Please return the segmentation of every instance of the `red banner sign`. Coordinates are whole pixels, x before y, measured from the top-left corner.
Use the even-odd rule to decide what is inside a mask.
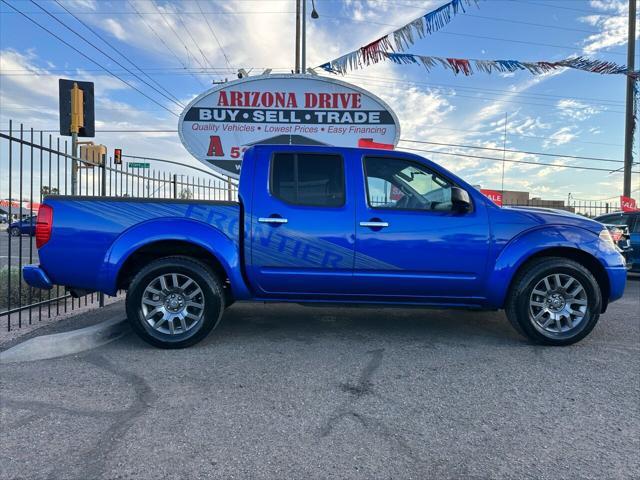
[[[9,201],[3,198],[0,202],[0,206],[5,208],[9,208],[10,204],[12,209],[16,209],[14,213],[18,214],[21,207],[25,209],[30,210],[34,212],[37,212],[41,204],[34,202],[33,203],[27,202]]]
[[[497,205],[502,207],[503,203],[503,197],[501,192],[499,191],[484,189],[479,190],[488,198]]]
[[[639,210],[637,206],[636,201],[635,199],[624,196],[620,196],[620,200],[621,208],[623,212],[630,212],[637,211]]]

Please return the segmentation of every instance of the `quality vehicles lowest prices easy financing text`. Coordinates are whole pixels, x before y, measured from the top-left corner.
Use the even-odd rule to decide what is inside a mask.
[[[241,171],[238,202],[55,196],[47,197],[38,214],[36,237],[41,265],[24,266],[23,275],[28,284],[41,289],[63,284],[76,296],[97,290],[113,296],[119,289],[127,290],[126,311],[134,330],[147,342],[165,348],[185,347],[202,340],[219,322],[225,308],[235,301],[412,305],[482,309],[504,309],[515,329],[537,343],[565,346],[586,337],[610,302],[622,297],[626,280],[626,266],[607,229],[597,222],[565,212],[530,208],[499,208],[468,183],[429,160],[405,152],[333,147],[261,145],[246,150]]]

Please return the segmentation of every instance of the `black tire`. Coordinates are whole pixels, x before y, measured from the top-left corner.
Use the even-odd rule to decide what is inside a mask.
[[[225,308],[225,296],[220,279],[203,263],[189,257],[175,256],[156,260],[147,265],[132,279],[127,293],[126,308],[128,319],[133,329],[143,340],[154,346],[167,349],[183,348],[196,344],[207,336],[219,323]],[[202,301],[203,308],[197,310],[199,320],[186,320],[194,324],[187,326],[188,330],[183,331],[179,325],[175,332],[173,325],[170,332],[162,332],[152,326],[153,319],[147,321],[142,303],[144,294],[147,299],[150,291],[146,288],[159,284],[154,283],[160,276],[176,274],[181,279],[187,278],[192,280],[200,290],[194,300],[198,302]],[[181,312],[167,311],[168,295],[158,295],[158,302],[163,310],[157,314],[161,320],[165,316],[177,315]],[[176,317],[158,323],[175,325]],[[190,307],[185,306],[181,311],[187,312]],[[190,288],[195,288],[192,283]],[[188,301],[186,294],[184,298]]]
[[[21,236],[21,231],[19,227],[14,227],[10,229],[10,235],[13,237],[17,237]]]
[[[599,318],[602,306],[602,292],[593,274],[578,262],[560,257],[545,257],[529,262],[513,279],[506,303],[506,314],[511,324],[518,332],[534,342],[540,344],[558,346],[571,345],[583,339],[593,330]],[[557,328],[555,320],[550,320],[560,305],[569,305],[573,300],[563,301],[563,294],[570,298],[572,289],[580,292],[580,297],[574,301],[584,302],[585,311],[581,311],[582,319],[562,317]],[[550,296],[543,297],[536,294],[549,276],[556,278],[556,274],[560,276],[560,288],[555,280],[551,280]],[[584,293],[577,288],[576,280],[583,288]],[[542,323],[552,322],[546,329]],[[543,316],[538,321],[534,320],[539,314]],[[562,289],[563,280],[568,288]],[[575,326],[569,326],[569,322],[575,322]],[[573,282],[569,282],[569,277],[574,278]],[[547,331],[554,328],[557,332]],[[539,306],[541,301],[545,306]],[[574,311],[570,305],[569,310]],[[557,304],[552,303],[557,300]]]

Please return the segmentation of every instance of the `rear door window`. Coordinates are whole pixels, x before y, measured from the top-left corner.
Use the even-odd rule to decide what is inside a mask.
[[[273,196],[287,203],[305,206],[336,207],[344,206],[345,200],[344,159],[339,155],[315,154],[276,153],[271,160],[270,191]]]

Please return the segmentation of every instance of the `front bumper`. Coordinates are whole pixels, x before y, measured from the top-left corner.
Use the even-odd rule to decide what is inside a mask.
[[[627,279],[627,270],[626,266],[621,266],[617,267],[606,267],[606,271],[609,279],[610,292],[609,293],[609,302],[612,302],[622,297],[624,293],[625,288]]]
[[[37,265],[25,265],[22,269],[23,278],[27,284],[33,287],[41,289],[49,290],[53,288],[53,284],[44,270]]]

